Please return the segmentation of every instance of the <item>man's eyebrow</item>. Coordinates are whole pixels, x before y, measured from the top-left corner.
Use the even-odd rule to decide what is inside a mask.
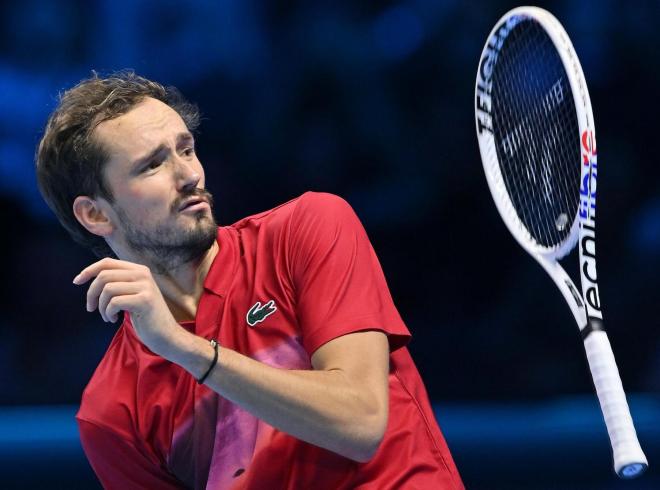
[[[186,131],[182,132],[177,135],[177,144],[183,142],[183,141],[187,142],[189,141],[194,142],[194,137],[190,132]]]
[[[133,163],[132,167],[137,167],[153,159],[157,156],[162,152],[167,149],[167,145],[163,143],[160,144],[146,155],[137,159]],[[185,131],[178,134],[176,138],[177,146],[183,142],[194,142],[194,137],[189,131]]]
[[[168,148],[165,144],[161,144],[146,155],[135,160],[132,165],[134,168],[138,167],[142,164],[147,162],[153,159],[162,152]]]

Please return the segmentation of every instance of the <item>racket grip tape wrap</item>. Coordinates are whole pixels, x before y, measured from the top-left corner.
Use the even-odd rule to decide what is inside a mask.
[[[612,447],[615,471],[621,478],[633,478],[644,472],[648,464],[647,460],[639,444],[609,340],[605,331],[601,330],[594,330],[585,338],[584,342],[587,358]]]

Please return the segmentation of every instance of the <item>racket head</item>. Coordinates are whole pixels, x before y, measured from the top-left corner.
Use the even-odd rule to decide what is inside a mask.
[[[475,90],[475,120],[482,161],[491,193],[504,222],[516,239],[549,273],[570,305],[579,327],[583,330],[588,316],[590,322],[602,319],[599,303],[597,291],[595,264],[596,143],[591,104],[581,66],[568,36],[558,21],[547,11],[534,7],[520,7],[505,14],[491,31],[481,56]],[[644,472],[648,463],[637,439],[614,357],[605,331],[588,331],[583,337],[588,361],[612,446],[615,472],[622,478],[633,478]],[[584,309],[571,280],[557,261],[572,249],[581,237],[580,258]]]
[[[536,7],[520,7],[510,11],[499,20],[489,35],[481,55],[475,88],[475,121],[481,157],[490,191],[506,226],[522,247],[535,257],[557,260],[569,253],[578,240],[585,199],[581,195],[581,183],[590,179],[590,161],[583,165],[581,153],[582,136],[587,134],[595,149],[595,135],[591,104],[582,68],[568,35],[553,14]]]

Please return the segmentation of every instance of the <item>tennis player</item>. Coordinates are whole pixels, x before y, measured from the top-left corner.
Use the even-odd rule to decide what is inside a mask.
[[[345,200],[330,194],[310,192],[270,210],[243,219],[228,227],[215,224],[212,197],[205,187],[204,169],[195,153],[194,132],[200,122],[197,110],[176,91],[125,70],[103,78],[95,74],[61,95],[59,104],[49,119],[36,156],[38,183],[46,201],[72,237],[104,258],[83,269],[72,281],[87,288],[86,307],[108,321],[122,323],[84,392],[77,420],[85,453],[105,489],[131,489],[463,489],[463,485],[434,416],[425,388],[405,345],[411,336],[395,308],[375,253],[358,218]]]

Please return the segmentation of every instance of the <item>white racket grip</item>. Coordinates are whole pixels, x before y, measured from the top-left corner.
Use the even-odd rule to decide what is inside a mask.
[[[587,358],[612,447],[615,472],[622,478],[632,478],[642,473],[649,464],[639,444],[619,374],[609,340],[605,331],[592,331],[584,341]]]

